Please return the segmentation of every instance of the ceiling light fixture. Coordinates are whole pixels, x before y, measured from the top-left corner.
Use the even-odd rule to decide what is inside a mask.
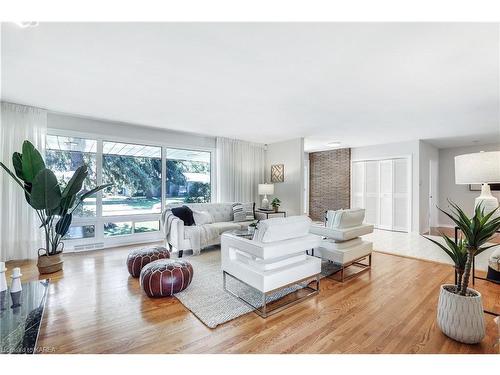
[[[339,147],[341,144],[341,142],[335,141],[336,142],[331,142],[327,143],[328,146],[333,147]]]
[[[20,21],[18,22],[14,22],[15,24],[21,28],[33,28],[38,26],[39,24],[39,22],[37,21]]]

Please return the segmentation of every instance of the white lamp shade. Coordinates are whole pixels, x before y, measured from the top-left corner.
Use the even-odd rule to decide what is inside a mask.
[[[459,155],[455,157],[455,180],[456,184],[475,184],[496,183],[500,183],[500,151],[494,151],[492,152],[482,152],[469,154]]]
[[[274,184],[259,184],[258,187],[258,191],[259,195],[274,194]]]

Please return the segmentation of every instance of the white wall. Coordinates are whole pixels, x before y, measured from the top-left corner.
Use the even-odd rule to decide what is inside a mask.
[[[429,215],[431,214],[437,218],[437,208],[433,207],[430,212],[429,198],[430,194],[430,162],[435,166],[439,166],[439,150],[434,146],[424,141],[419,141],[419,233],[425,233],[429,231]],[[433,184],[438,187],[436,193],[438,195],[434,201],[437,205],[439,201],[439,184],[437,180],[437,184]]]
[[[266,182],[270,182],[270,175],[271,165],[276,164],[284,164],[284,170],[285,174],[283,183],[275,183],[275,193],[272,197],[279,197],[282,202],[281,208],[286,211],[288,216],[296,215],[300,215],[303,213],[304,161],[304,138],[291,139],[292,140],[268,144],[266,152],[266,167],[265,172]]]
[[[351,149],[351,161],[368,160],[374,160],[386,158],[390,158],[407,156],[411,156],[412,164],[412,219],[411,228],[413,232],[418,232],[420,223],[419,210],[419,141],[410,141],[406,142],[394,143],[361,147],[356,147]]]
[[[480,195],[480,191],[469,191],[468,185],[459,185],[455,184],[455,178],[454,157],[458,155],[483,151],[496,151],[500,150],[500,145],[496,143],[485,145],[478,145],[467,147],[448,148],[439,150],[439,207],[445,210],[449,209],[448,208],[447,198],[456,203],[469,215],[473,214],[475,198]],[[440,226],[452,226],[453,222],[443,213],[439,212],[439,222]],[[500,192],[496,191],[491,193],[500,200]]]
[[[129,141],[146,142],[154,144],[162,144],[175,147],[194,147],[215,149],[215,137],[199,135],[190,133],[167,130],[130,124],[69,115],[56,113],[48,113],[48,128],[77,132],[95,134],[103,136],[110,136],[114,140],[119,140],[123,138]]]

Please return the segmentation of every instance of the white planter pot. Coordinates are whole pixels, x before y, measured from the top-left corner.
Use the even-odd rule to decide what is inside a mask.
[[[439,327],[446,336],[463,343],[472,344],[479,343],[485,336],[485,330],[484,317],[481,294],[473,289],[467,289],[477,294],[473,297],[463,296],[452,293],[445,289],[445,287],[452,287],[455,285],[449,284],[441,285],[437,313],[437,322]]]

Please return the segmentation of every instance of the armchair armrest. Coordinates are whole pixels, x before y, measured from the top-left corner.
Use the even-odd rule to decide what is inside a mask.
[[[169,232],[167,234],[167,239],[170,244],[175,248],[179,248],[181,243],[184,238],[184,222],[180,219],[176,217],[174,218],[173,218],[171,223]]]

